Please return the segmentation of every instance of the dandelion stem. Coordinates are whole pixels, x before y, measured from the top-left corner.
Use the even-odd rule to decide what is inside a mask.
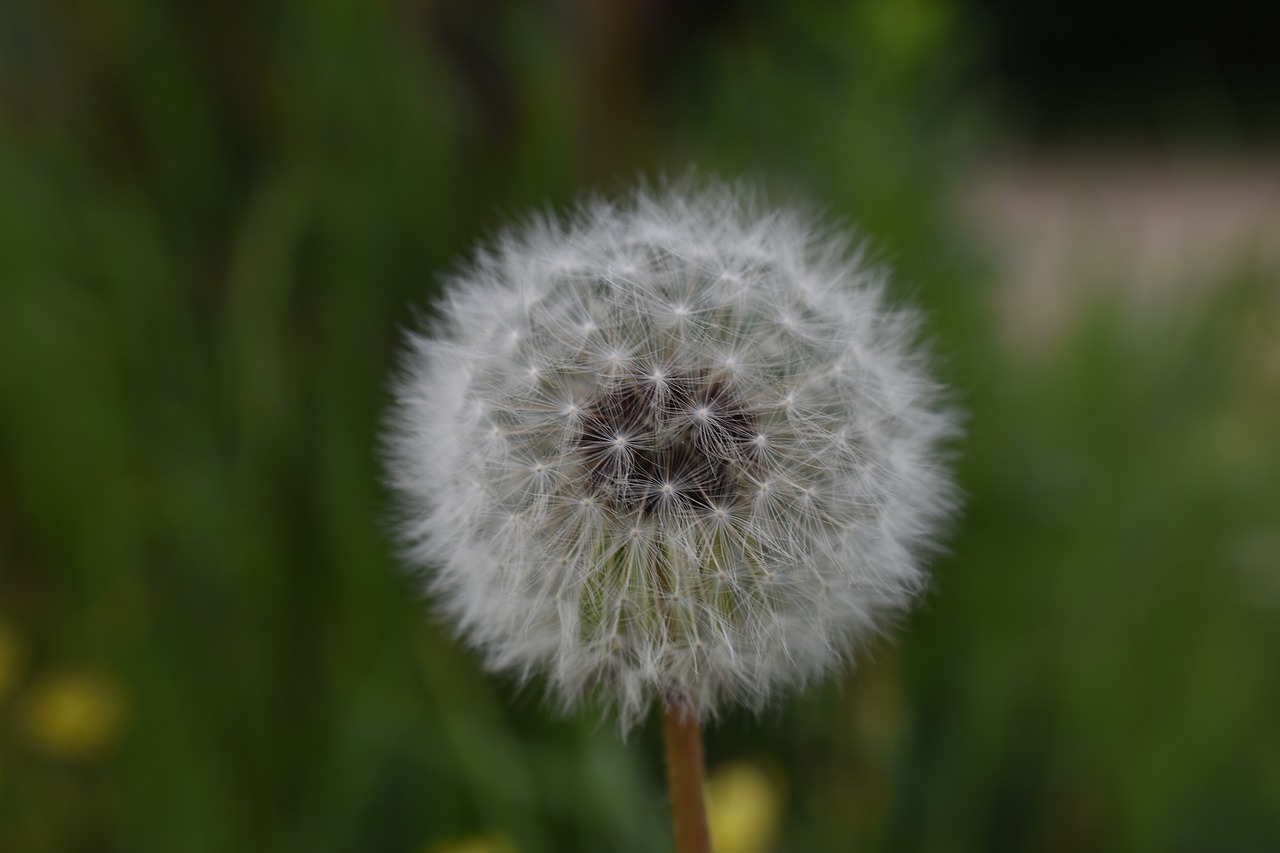
[[[700,729],[696,716],[684,702],[677,700],[663,701],[663,727],[675,853],[710,853],[711,849],[707,825],[703,789],[704,785],[703,754]]]

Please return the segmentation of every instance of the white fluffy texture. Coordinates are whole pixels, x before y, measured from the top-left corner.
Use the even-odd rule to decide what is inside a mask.
[[[680,699],[705,720],[728,702],[758,707],[782,690],[799,688],[851,662],[853,649],[911,604],[926,582],[920,565],[953,506],[954,489],[938,450],[956,424],[925,368],[913,314],[885,306],[883,270],[867,267],[842,234],[815,233],[810,218],[789,212],[761,212],[740,189],[639,190],[621,204],[585,201],[566,222],[547,217],[504,234],[448,282],[436,330],[410,339],[388,444],[390,480],[402,499],[406,553],[461,636],[482,652],[490,668],[526,678],[542,672],[568,708],[593,691],[617,708],[624,731],[658,698]]]

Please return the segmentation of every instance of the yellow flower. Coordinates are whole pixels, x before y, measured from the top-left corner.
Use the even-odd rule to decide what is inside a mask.
[[[771,848],[777,831],[780,813],[780,792],[776,783],[759,767],[750,763],[743,762],[726,766],[713,773],[707,784],[707,802],[709,831],[716,853],[763,853]]]
[[[51,757],[66,760],[89,759],[105,754],[118,740],[124,723],[126,704],[123,689],[115,679],[104,674],[87,672],[65,672],[45,676],[27,692],[18,711],[18,724],[32,747]]]

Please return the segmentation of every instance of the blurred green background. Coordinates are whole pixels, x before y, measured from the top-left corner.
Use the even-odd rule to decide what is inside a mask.
[[[1079,3],[1054,12],[991,0],[568,2],[357,0],[222,2],[8,0],[0,4],[0,851],[661,851],[669,848],[657,725],[623,742],[594,712],[557,720],[538,694],[490,677],[432,621],[392,557],[376,445],[399,340],[453,258],[530,206],[567,203],[581,187],[619,188],[637,175],[701,171],[760,180],[780,198],[809,197],[862,228],[929,316],[943,374],[970,415],[960,466],[968,506],[924,605],[850,677],[754,717],[732,713],[707,733],[721,851],[1274,851],[1280,847],[1280,226],[1275,65],[1250,52],[1267,35],[1217,8]]]

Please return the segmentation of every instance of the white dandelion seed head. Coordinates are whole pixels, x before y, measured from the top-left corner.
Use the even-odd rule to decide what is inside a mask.
[[[658,698],[679,698],[705,719],[732,702],[755,707],[850,664],[853,650],[909,606],[926,584],[922,565],[953,508],[955,492],[939,448],[956,430],[956,419],[926,371],[914,313],[885,304],[885,271],[865,265],[848,241],[797,213],[760,211],[742,188],[683,186],[637,191],[623,202],[585,201],[565,221],[547,217],[506,233],[448,282],[435,331],[410,337],[388,440],[390,480],[401,499],[405,550],[448,619],[493,669],[526,678],[543,673],[567,708],[594,692],[617,709],[624,731]]]

